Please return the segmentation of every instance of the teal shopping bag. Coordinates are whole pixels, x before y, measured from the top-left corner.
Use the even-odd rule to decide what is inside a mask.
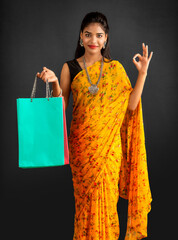
[[[69,163],[68,143],[67,138],[66,117],[65,119],[64,101],[63,97],[49,97],[48,94],[50,95],[49,84],[47,80],[46,85],[46,98],[35,98],[36,87],[37,79],[36,75],[31,97],[32,98],[17,98],[17,112],[18,134],[18,153],[19,167],[22,168],[48,167],[65,165]]]

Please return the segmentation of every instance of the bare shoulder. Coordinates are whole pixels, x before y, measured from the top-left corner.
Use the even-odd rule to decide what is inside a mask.
[[[64,83],[69,85],[71,81],[70,70],[67,62],[65,62],[62,67],[61,71],[60,82],[62,82],[63,85]]]
[[[69,102],[69,98],[71,90],[71,80],[70,71],[67,63],[65,62],[62,67],[60,78],[60,86],[62,89],[62,94],[64,98],[65,104],[65,109],[66,111]]]
[[[70,91],[71,79],[70,72],[68,64],[65,62],[62,67],[60,78],[60,85],[64,93],[68,93],[68,95]]]
[[[62,67],[61,73],[70,75],[70,72],[68,64],[65,62]]]

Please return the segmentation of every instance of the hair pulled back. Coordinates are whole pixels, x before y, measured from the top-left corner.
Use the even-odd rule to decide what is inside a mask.
[[[80,44],[80,35],[81,31],[83,33],[84,28],[88,26],[89,24],[94,23],[99,23],[104,32],[108,35],[107,37],[107,41],[106,45],[104,49],[102,47],[101,52],[101,53],[103,57],[108,59],[110,61],[106,61],[108,62],[112,61],[111,54],[110,56],[109,38],[109,27],[107,19],[105,15],[99,12],[91,12],[87,14],[86,14],[81,24],[77,46],[75,53],[75,59],[81,57],[83,54],[84,56],[85,49]]]

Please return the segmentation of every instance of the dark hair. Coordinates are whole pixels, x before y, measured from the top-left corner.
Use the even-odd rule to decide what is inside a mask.
[[[107,42],[104,50],[102,47],[101,52],[102,56],[110,60],[106,62],[111,62],[112,60],[110,53],[109,41],[109,28],[106,16],[103,14],[99,12],[91,12],[87,14],[86,15],[83,20],[81,24],[77,46],[75,53],[75,59],[80,57],[84,54],[85,50],[83,46],[82,48],[80,45],[80,33],[83,32],[84,28],[88,26],[91,23],[98,23],[102,26],[101,27],[105,33],[106,34],[108,35],[107,38]]]

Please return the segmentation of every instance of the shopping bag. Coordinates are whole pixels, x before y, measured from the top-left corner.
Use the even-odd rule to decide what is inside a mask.
[[[17,98],[17,114],[18,136],[18,166],[21,168],[51,167],[64,165],[69,164],[69,157],[68,142],[66,120],[64,104],[64,97],[54,97],[50,96],[50,91],[48,79],[46,82],[46,98],[35,98],[37,80],[37,76],[35,76],[35,80],[30,98]]]

